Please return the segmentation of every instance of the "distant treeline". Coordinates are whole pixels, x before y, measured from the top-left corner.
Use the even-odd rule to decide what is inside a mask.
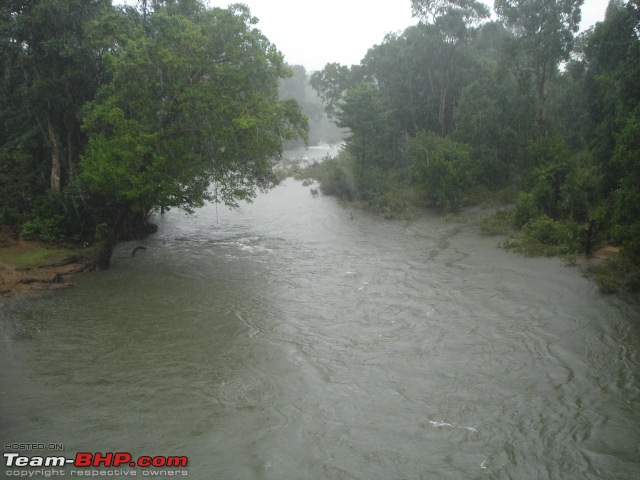
[[[349,67],[333,63],[311,76],[311,83],[326,103],[331,118],[350,132],[343,155],[322,167],[323,191],[345,197],[363,200],[391,214],[401,215],[416,202],[449,212],[507,191],[515,204],[512,220],[539,243],[560,245],[566,253],[587,253],[604,242],[622,246],[627,259],[640,265],[640,10],[638,0],[610,0],[604,22],[577,36],[582,0],[495,0],[496,21],[490,21],[487,6],[472,0],[412,0],[413,12],[421,21],[400,34],[389,34],[380,45],[373,46],[358,65]]]
[[[199,0],[140,0],[136,6],[113,7],[111,0],[19,0],[0,3],[0,223],[13,225],[23,237],[59,243],[85,242],[95,246],[94,267],[107,269],[115,243],[154,231],[147,221],[151,212],[176,207],[189,211],[211,199],[231,206],[274,184],[273,166],[281,154],[284,142],[307,137],[307,121],[295,100],[279,99],[280,80],[293,75],[280,52],[254,27],[257,21],[245,6],[238,4],[225,9],[209,9]]]

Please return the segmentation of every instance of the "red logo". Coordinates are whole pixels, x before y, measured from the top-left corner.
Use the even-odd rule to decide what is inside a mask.
[[[94,453],[84,452],[80,452],[76,454],[73,464],[76,467],[118,467],[122,466],[139,467],[147,468],[148,467],[186,467],[189,459],[185,456],[141,456],[134,460],[133,456],[127,452],[110,452],[104,453],[98,452]]]

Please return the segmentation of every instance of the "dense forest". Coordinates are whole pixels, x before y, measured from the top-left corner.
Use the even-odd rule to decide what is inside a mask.
[[[155,231],[149,220],[150,213],[176,207],[189,211],[209,200],[231,205],[275,184],[273,167],[281,154],[284,142],[307,137],[307,121],[295,100],[279,100],[279,82],[293,74],[281,54],[255,26],[257,19],[242,5],[210,9],[198,0],[142,0],[136,7],[112,5],[111,0],[17,0],[0,4],[0,223],[18,228],[22,237],[60,243],[84,243],[94,246],[93,268],[107,269],[116,242]]]
[[[603,243],[621,246],[626,282],[640,289],[640,61],[640,1],[610,0],[604,21],[577,36],[583,0],[495,0],[496,21],[491,21],[487,6],[473,0],[412,0],[413,15],[419,18],[419,23],[400,34],[389,34],[380,45],[373,46],[359,64],[350,67],[334,63],[311,75],[311,83],[326,103],[329,115],[350,133],[342,156],[324,163],[317,175],[323,192],[366,202],[391,217],[404,215],[412,205],[423,204],[451,213],[465,206],[501,197],[515,206],[510,212],[497,212],[522,232],[508,243],[525,252],[588,254]]]
[[[323,192],[368,203],[391,217],[405,215],[416,204],[451,212],[498,197],[514,206],[509,212],[497,212],[523,233],[510,241],[512,247],[578,255],[605,244],[620,246],[631,285],[640,285],[640,0],[610,0],[604,21],[578,36],[583,0],[494,0],[494,19],[486,4],[473,0],[411,0],[412,12],[420,22],[372,47],[358,65],[327,64],[323,70],[308,75],[303,66],[288,67],[282,55],[255,26],[257,21],[244,5],[210,9],[198,0],[141,0],[136,7],[112,5],[110,0],[21,0],[0,5],[0,224],[11,225],[24,237],[59,243],[82,242],[95,246],[95,268],[107,268],[116,242],[153,232],[150,214],[175,207],[190,211],[209,200],[234,205],[277,182],[273,169],[285,145],[307,140],[310,123],[312,141],[334,143],[348,132],[344,152],[315,170]],[[328,125],[323,107],[339,128]]]

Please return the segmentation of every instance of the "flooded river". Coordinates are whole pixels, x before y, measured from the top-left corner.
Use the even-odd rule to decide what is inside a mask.
[[[70,458],[77,452],[129,452],[133,455],[187,455],[189,479],[640,479],[640,312],[637,306],[599,294],[596,287],[556,259],[528,259],[495,247],[499,239],[478,235],[473,212],[466,223],[447,223],[435,214],[425,213],[411,221],[388,221],[322,196],[314,196],[299,181],[292,179],[234,211],[209,205],[189,217],[175,210],[157,218],[159,233],[141,242],[121,244],[113,258],[113,270],[75,278],[76,286],[48,298],[13,301],[0,306],[1,411],[0,435],[4,443],[62,443]],[[132,247],[141,244],[147,248],[131,258]],[[120,477],[145,473],[133,467]]]

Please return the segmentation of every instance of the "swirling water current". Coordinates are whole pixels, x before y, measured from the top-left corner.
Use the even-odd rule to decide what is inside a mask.
[[[495,247],[498,239],[479,235],[472,216],[466,223],[446,223],[436,214],[424,213],[410,221],[388,221],[311,192],[298,181],[290,180],[234,211],[211,204],[190,217],[174,210],[156,218],[160,232],[144,241],[120,244],[114,256],[112,270],[75,278],[75,287],[46,298],[12,301],[0,306],[0,434],[3,442],[61,442],[73,451],[122,451],[154,455],[188,455],[188,479],[640,479],[640,308],[599,293],[594,285],[556,259],[524,258]],[[139,243],[148,248],[131,257],[131,249]]]

